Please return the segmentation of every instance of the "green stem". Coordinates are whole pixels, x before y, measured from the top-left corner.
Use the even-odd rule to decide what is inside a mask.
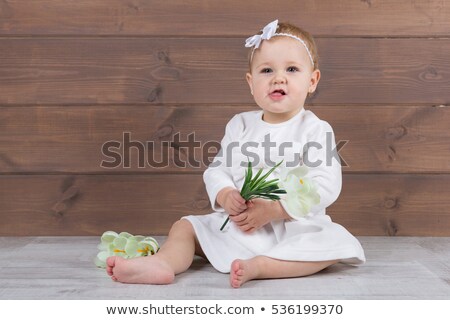
[[[224,222],[220,229],[220,231],[222,231],[224,227],[225,227],[229,220],[229,218],[228,216],[225,222]]]

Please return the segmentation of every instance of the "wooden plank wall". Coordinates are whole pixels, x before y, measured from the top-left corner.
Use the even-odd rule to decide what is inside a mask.
[[[77,1],[29,0],[14,1],[0,0],[0,235],[98,235],[107,230],[156,235],[166,234],[171,224],[183,215],[209,213],[210,209],[202,178],[210,149],[205,148],[207,141],[220,141],[227,121],[236,113],[257,108],[251,98],[245,80],[247,50],[243,46],[244,39],[275,18],[298,24],[315,35],[319,48],[322,77],[317,94],[308,103],[310,109],[333,125],[338,140],[349,140],[340,153],[348,165],[344,170],[344,186],[340,199],[328,210],[333,219],[357,235],[450,236],[450,37],[450,2],[443,0],[330,1],[278,1],[275,8],[272,1],[199,1],[81,0]],[[168,156],[170,165],[164,168],[138,167],[137,147],[131,149],[129,168],[101,168],[101,160],[112,160],[101,154],[102,145],[108,141],[123,141],[126,133],[131,141],[150,142],[143,154],[159,159]],[[202,149],[190,154],[184,148],[163,146],[163,142],[172,141],[178,133],[183,141],[192,133],[202,144]],[[182,168],[174,164],[174,159],[201,160],[201,166]]]

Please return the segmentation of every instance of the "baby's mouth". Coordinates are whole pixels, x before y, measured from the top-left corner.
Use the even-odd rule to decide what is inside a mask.
[[[282,96],[286,95],[285,91],[281,89],[279,89],[272,91],[270,94],[270,96]]]

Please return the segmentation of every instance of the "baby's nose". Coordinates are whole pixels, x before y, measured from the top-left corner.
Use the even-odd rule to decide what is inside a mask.
[[[279,84],[284,83],[282,84],[286,83],[286,79],[283,75],[277,74],[274,76],[273,83],[275,84]]]

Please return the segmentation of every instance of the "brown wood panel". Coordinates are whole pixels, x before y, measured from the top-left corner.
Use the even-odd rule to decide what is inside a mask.
[[[203,171],[217,151],[214,147],[207,149],[208,142],[219,143],[223,136],[226,123],[234,114],[255,109],[250,106],[164,106],[107,106],[37,107],[0,107],[0,173],[58,172],[73,173],[115,173],[152,171],[160,173],[199,172]],[[450,122],[450,108],[393,106],[364,107],[360,106],[314,106],[311,110],[333,126],[337,139],[343,146],[340,152],[346,172],[400,172],[404,173],[439,172],[450,173],[450,132],[447,127]],[[110,146],[109,150],[119,154],[122,159],[122,164],[111,165],[115,159],[102,153],[102,146],[109,141],[118,141],[119,146]],[[188,141],[190,134],[192,141],[199,141],[195,149],[176,148],[176,135],[182,143]],[[152,159],[158,163],[167,158],[167,165],[152,164]],[[175,142],[174,146],[164,146],[162,141]],[[130,146],[141,144],[141,150]],[[145,162],[139,168],[139,159]],[[102,169],[101,162],[106,161]],[[125,146],[126,140],[131,142]]]
[[[336,140],[343,142],[348,141],[340,151],[344,166],[344,172],[397,172],[402,173],[449,172],[450,166],[450,132],[448,128],[450,121],[450,107],[382,106],[322,107],[318,106],[311,108],[319,117],[329,122],[332,126],[336,135]]]
[[[192,212],[206,212],[209,204],[204,191],[203,182],[200,175],[127,175],[111,176],[105,175],[93,176],[30,175],[26,176],[0,176],[0,215],[2,219],[0,235],[82,235],[97,234],[107,230],[123,230],[140,233],[164,234],[172,223],[182,215]]]
[[[171,1],[136,1],[112,0],[106,1],[94,0],[66,1],[36,0],[9,1],[1,0],[0,5],[0,34],[27,35],[58,35],[65,34],[88,35],[114,35],[215,36],[219,35],[232,36],[237,35],[246,36],[257,30],[270,21],[277,19],[295,22],[316,35],[355,36],[406,36],[415,35],[448,36],[450,28],[450,8],[444,0],[421,1],[404,0],[372,1],[337,1],[331,0],[277,1],[275,7],[273,1],[265,0],[239,1],[187,1],[183,0]]]
[[[0,236],[85,235],[98,235],[107,230],[125,231],[153,235],[161,235],[167,233],[172,223],[184,215],[210,213],[210,208],[201,175],[180,175],[0,175]],[[450,175],[345,175],[343,191],[339,199],[328,211],[333,220],[343,225],[356,235],[427,236],[450,236]]]
[[[201,103],[240,104],[253,102],[244,78],[246,69],[246,50],[243,46],[243,39],[218,38],[198,39],[98,38],[52,38],[48,39],[22,38],[2,38],[0,45],[0,104],[97,104],[120,103]],[[450,51],[450,39],[387,39],[336,38],[317,40],[321,56],[322,79],[317,93],[310,103],[317,104],[409,104],[444,105],[450,103],[450,61],[447,56]]]
[[[450,192],[450,175],[446,174],[440,175],[375,174],[367,175],[360,174],[352,175],[344,175],[342,192],[338,200],[329,210],[330,214],[335,221],[343,225],[353,232],[358,235],[419,236],[450,236],[450,214],[448,193]]]

